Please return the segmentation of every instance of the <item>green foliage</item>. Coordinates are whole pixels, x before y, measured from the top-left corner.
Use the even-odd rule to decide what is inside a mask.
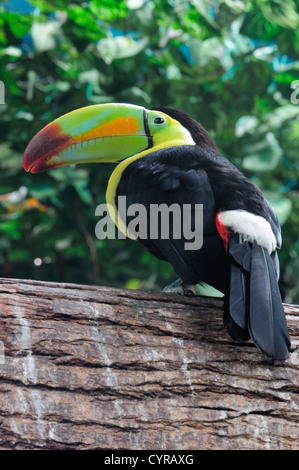
[[[22,166],[22,155],[26,146],[35,133],[55,118],[78,107],[105,102],[128,102],[148,107],[162,104],[184,109],[201,122],[209,131],[222,153],[234,163],[263,190],[277,211],[283,229],[283,247],[280,252],[281,266],[281,289],[286,301],[299,303],[299,237],[299,186],[298,182],[299,106],[291,103],[291,83],[299,78],[299,54],[298,1],[290,0],[220,0],[213,2],[209,0],[113,0],[65,1],[24,0],[0,3],[0,79],[5,83],[5,104],[0,104],[0,179],[0,257],[2,276],[84,283],[96,283],[133,288],[160,288],[176,279],[174,273],[168,265],[153,258],[136,242],[129,240],[97,240],[94,233],[96,222],[95,207],[104,200],[107,181],[113,169],[112,165],[94,165],[66,168],[39,175],[26,174]]]

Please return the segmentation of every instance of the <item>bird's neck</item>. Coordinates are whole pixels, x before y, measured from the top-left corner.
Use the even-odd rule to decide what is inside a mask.
[[[108,184],[106,194],[106,201],[108,206],[108,210],[113,221],[120,231],[128,237],[134,239],[135,239],[127,230],[125,225],[118,215],[118,212],[115,199],[117,188],[124,170],[133,162],[149,154],[162,149],[175,146],[188,145],[195,145],[195,144],[190,135],[190,138],[182,138],[168,142],[159,144],[152,147],[146,150],[124,160],[117,166],[111,175]]]

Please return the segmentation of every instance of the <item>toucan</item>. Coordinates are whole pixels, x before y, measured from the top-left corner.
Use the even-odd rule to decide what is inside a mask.
[[[184,111],[166,107],[145,108],[141,106],[123,103],[110,103],[83,107],[62,116],[46,126],[32,138],[25,151],[23,162],[25,170],[33,174],[70,164],[112,162],[118,163],[110,177],[107,188],[106,199],[115,223],[126,236],[137,239],[155,256],[170,263],[179,279],[172,286],[180,287],[205,283],[217,289],[224,294],[223,321],[231,338],[238,341],[247,341],[251,339],[260,352],[275,364],[288,358],[290,349],[290,340],[278,283],[279,275],[279,264],[277,251],[281,246],[281,228],[275,212],[258,187],[241,173],[228,159],[221,155],[212,139],[204,127]],[[129,225],[119,207],[118,201],[121,196],[125,198],[125,210],[136,204],[149,209],[154,205],[164,204],[168,207],[175,204],[182,208],[190,207],[190,222],[194,229],[197,208],[202,207],[202,244],[196,249],[187,249],[184,233],[179,238],[170,230],[168,237],[161,236],[160,228],[155,237],[151,236],[150,227],[146,226],[146,236],[140,237],[132,235],[128,230]],[[150,218],[145,221],[150,224]]]

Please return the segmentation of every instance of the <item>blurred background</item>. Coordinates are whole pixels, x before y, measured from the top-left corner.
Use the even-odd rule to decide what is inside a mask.
[[[110,102],[126,102],[144,106],[166,105],[183,109],[191,114],[208,130],[223,154],[260,187],[276,210],[282,226],[283,246],[279,253],[281,265],[280,289],[285,302],[299,303],[299,188],[298,177],[299,155],[299,105],[291,96],[299,98],[299,80],[299,0],[190,0],[97,0],[77,1],[12,0],[0,2],[0,79],[3,83],[0,96],[0,276],[6,277],[148,289],[160,289],[177,278],[171,267],[148,254],[141,245],[131,240],[98,240],[95,236],[95,207],[104,201],[107,181],[115,165],[108,164],[67,167],[36,175],[26,174],[22,165],[22,155],[30,139],[44,126],[59,116],[82,106]]]

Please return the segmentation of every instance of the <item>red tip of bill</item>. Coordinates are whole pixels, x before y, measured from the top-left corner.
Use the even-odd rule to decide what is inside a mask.
[[[39,132],[29,143],[25,151],[23,159],[23,166],[27,172],[31,171],[31,173],[38,173],[56,167],[61,166],[61,164],[53,165],[46,164],[50,158],[58,154],[71,145],[72,139],[68,134],[60,134],[61,129],[58,123],[51,123]]]

